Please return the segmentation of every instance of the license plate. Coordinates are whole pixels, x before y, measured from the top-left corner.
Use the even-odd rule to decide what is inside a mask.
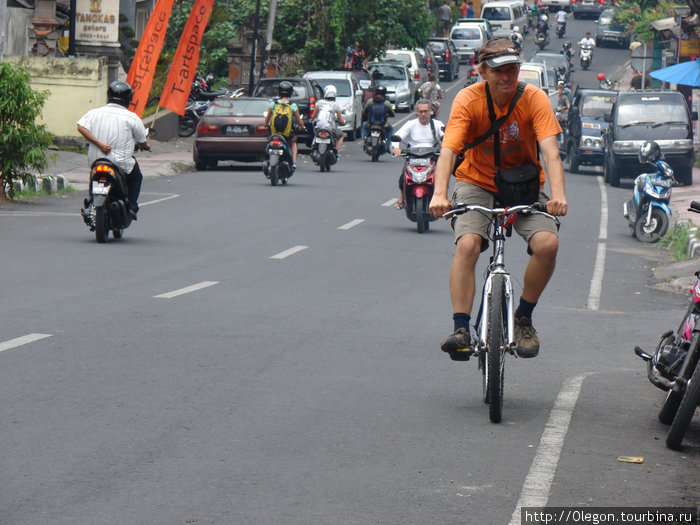
[[[372,137],[378,137],[380,136],[380,132],[378,131],[372,131],[371,134]]]
[[[414,166],[429,166],[430,164],[430,160],[428,159],[418,158],[420,159],[410,159],[409,161],[409,165]]]
[[[331,140],[329,139],[318,138],[317,140],[316,138],[316,142],[322,144],[330,144]]]
[[[92,192],[93,194],[102,195],[107,195],[109,192],[109,185],[106,185],[102,183],[93,183],[92,188]]]
[[[270,149],[269,152],[271,154],[279,155],[283,155],[284,153],[284,151],[280,149]]]
[[[226,135],[249,135],[249,130],[248,126],[242,125],[228,125],[226,128]]]

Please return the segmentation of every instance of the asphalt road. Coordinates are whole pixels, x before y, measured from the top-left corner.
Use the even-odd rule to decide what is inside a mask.
[[[665,252],[634,241],[619,210],[630,189],[604,187],[596,171],[566,177],[570,212],[562,221],[559,266],[533,317],[543,345],[538,359],[507,359],[503,424],[491,424],[481,396],[481,375],[474,362],[454,363],[439,349],[439,342],[452,330],[447,277],[453,251],[451,230],[445,222],[432,222],[430,232],[421,236],[393,203],[401,161],[387,156],[373,164],[357,143],[346,142],[341,161],[327,174],[304,161],[287,186],[271,187],[257,165],[225,163],[215,170],[145,180],[140,218],[121,239],[98,246],[78,215],[83,193],[0,207],[4,299],[0,305],[0,521],[3,525],[84,524],[518,524],[520,506],[698,506],[700,425],[694,420],[681,453],[665,449],[665,427],[655,419],[664,395],[647,381],[643,364],[632,352],[636,344],[652,349],[663,331],[677,327],[687,298],[655,288],[649,269],[665,259]],[[519,284],[526,259],[524,243],[515,236],[508,241],[507,263]],[[598,50],[594,62],[610,69],[620,64],[616,51]],[[445,83],[444,116],[461,82]],[[643,456],[641,465],[617,461],[620,456]],[[591,26],[591,21],[574,21],[569,32]]]

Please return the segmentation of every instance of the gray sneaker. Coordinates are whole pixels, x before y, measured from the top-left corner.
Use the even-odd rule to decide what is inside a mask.
[[[467,361],[474,352],[470,335],[468,330],[464,328],[459,328],[452,334],[445,339],[441,344],[441,349],[450,355],[451,359],[457,361]]]
[[[517,345],[516,350],[517,355],[522,358],[530,358],[538,356],[540,346],[539,343],[539,339],[530,319],[531,318],[523,317],[519,319],[516,318],[514,327],[515,331],[515,340]]]

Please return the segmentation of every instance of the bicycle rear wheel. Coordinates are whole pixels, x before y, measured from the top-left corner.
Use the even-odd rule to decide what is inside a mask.
[[[485,362],[486,366],[487,393],[489,406],[489,415],[492,423],[501,423],[502,415],[505,356],[505,279],[503,275],[493,275],[491,293],[489,300],[489,305],[487,333],[487,354]]]

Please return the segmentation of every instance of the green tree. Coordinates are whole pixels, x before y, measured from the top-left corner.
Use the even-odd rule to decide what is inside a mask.
[[[0,92],[4,94],[0,99],[0,200],[14,197],[14,186],[15,181],[30,182],[36,178],[29,170],[44,171],[48,164],[45,153],[52,142],[52,137],[44,125],[37,124],[37,120],[40,116],[49,91],[38,92],[31,88],[29,74],[21,68],[16,68],[7,62],[0,62]]]
[[[680,4],[678,1],[665,0],[641,0],[633,2],[626,2],[615,9],[613,18],[614,22],[624,25],[629,27],[632,34],[636,36],[636,39],[643,42],[648,40],[653,37],[653,31],[650,25],[651,22],[672,16],[672,9]]]

